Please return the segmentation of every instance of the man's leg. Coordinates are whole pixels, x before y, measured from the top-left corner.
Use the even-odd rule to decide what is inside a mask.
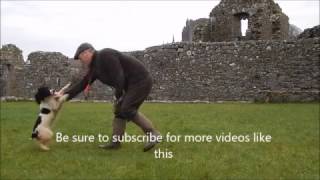
[[[119,140],[118,138],[120,138],[122,140],[125,130],[126,126],[126,120],[115,117],[112,124],[113,128],[113,131],[110,143],[103,145],[98,146],[105,149],[116,149],[120,148],[120,143],[119,141],[115,141],[113,140],[113,136],[117,136],[118,137],[115,139]]]
[[[143,130],[146,135],[151,136],[160,136],[160,134],[153,126],[152,122],[141,113],[139,111],[133,119],[132,118],[132,122],[133,122]],[[143,150],[146,151],[147,151],[154,147],[158,142],[156,141],[148,141],[145,145]]]
[[[148,119],[140,112],[138,112],[134,118],[132,119],[132,123],[133,122],[141,128],[144,132],[144,133],[148,134],[146,133],[150,132],[154,131],[154,128],[152,122]]]

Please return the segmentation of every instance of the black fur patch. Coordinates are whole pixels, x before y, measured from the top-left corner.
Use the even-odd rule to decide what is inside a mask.
[[[38,131],[34,132],[33,132],[31,136],[32,139],[37,138],[38,138]]]
[[[39,88],[38,89],[38,90],[35,96],[35,99],[38,104],[40,104],[42,100],[43,100],[47,97],[51,95],[51,93],[49,89],[47,88],[49,87],[41,87]]]
[[[42,108],[40,112],[43,114],[49,114],[51,112],[50,109],[44,108]]]
[[[41,122],[41,118],[39,115],[35,123],[32,131],[34,132],[37,127]]]

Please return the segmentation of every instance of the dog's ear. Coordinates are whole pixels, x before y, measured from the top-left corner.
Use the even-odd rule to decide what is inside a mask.
[[[35,99],[38,104],[40,104],[42,100],[43,100],[47,97],[51,95],[51,93],[49,89],[47,88],[49,87],[41,87],[39,88],[38,89],[38,90],[35,96]]]

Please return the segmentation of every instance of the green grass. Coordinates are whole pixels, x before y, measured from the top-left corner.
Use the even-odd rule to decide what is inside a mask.
[[[49,152],[42,152],[30,138],[32,127],[38,113],[38,106],[31,102],[21,102],[17,103],[1,103],[1,179],[144,179],[230,179],[319,179],[319,104],[180,104],[167,104],[145,103],[141,110],[144,114],[150,118],[163,135],[167,133],[185,135],[207,134],[212,135],[231,132],[236,135],[250,134],[254,132],[261,132],[272,135],[272,143],[220,143],[216,142],[206,143],[177,143],[163,142],[157,145],[156,149],[167,150],[173,152],[173,159],[155,159],[153,151],[142,153],[143,143],[124,143],[121,149],[116,151],[99,150],[97,138],[94,143],[58,143],[54,141]],[[66,103],[59,114],[54,130],[68,135],[81,134],[95,135],[99,133],[111,135],[112,107],[109,103]],[[126,131],[130,134],[142,134],[139,128],[129,123]]]

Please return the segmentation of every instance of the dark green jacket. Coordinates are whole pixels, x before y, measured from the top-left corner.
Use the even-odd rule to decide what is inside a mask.
[[[149,73],[141,62],[135,58],[131,56],[122,53],[113,49],[106,48],[99,51],[95,51],[93,56],[93,60],[89,66],[89,70],[87,74],[86,74],[81,81],[74,85],[73,85],[71,89],[64,93],[69,94],[68,100],[72,99],[78,94],[85,89],[88,84],[92,84],[96,79],[100,80],[103,83],[114,88],[115,88],[115,95],[118,100],[126,91],[127,91],[128,87],[137,83],[149,77],[150,77]]]

